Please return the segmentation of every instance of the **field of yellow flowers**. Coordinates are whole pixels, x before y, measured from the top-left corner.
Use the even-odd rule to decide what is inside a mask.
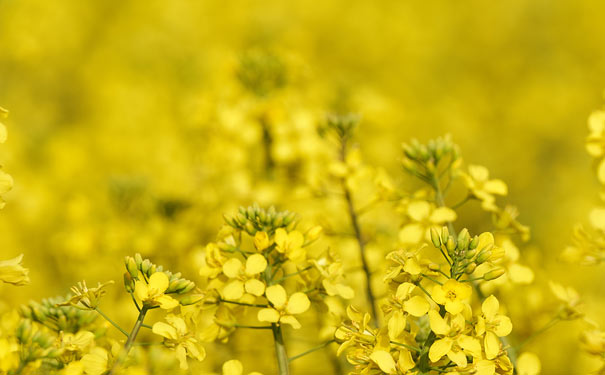
[[[248,0],[156,1],[0,0],[0,375],[136,375],[151,374],[284,375],[375,374],[452,375],[568,375],[605,374],[605,21],[605,2],[594,0],[467,2]]]

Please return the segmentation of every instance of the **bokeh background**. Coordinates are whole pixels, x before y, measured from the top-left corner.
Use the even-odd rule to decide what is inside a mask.
[[[12,112],[7,122],[9,138],[0,150],[0,160],[16,182],[0,215],[0,255],[4,259],[24,253],[26,266],[31,269],[32,286],[18,289],[0,286],[3,301],[10,306],[63,293],[77,280],[121,280],[123,255],[139,252],[196,277],[200,246],[213,240],[225,213],[256,201],[299,211],[310,223],[330,214],[331,206],[307,205],[310,195],[304,187],[313,184],[327,152],[315,130],[327,111],[351,110],[363,116],[357,139],[367,163],[385,169],[401,187],[407,185],[400,166],[400,144],[413,138],[425,140],[447,133],[460,145],[466,162],[483,164],[509,185],[510,199],[521,211],[519,220],[533,229],[526,253],[539,278],[575,286],[586,300],[586,311],[596,320],[603,319],[603,270],[559,263],[558,255],[570,241],[573,224],[583,222],[597,199],[598,185],[584,147],[587,115],[602,106],[605,83],[605,3],[597,0],[466,2],[358,1],[98,1],[0,0],[0,104]],[[527,346],[541,356],[545,374],[570,374],[569,369],[589,368],[591,364],[577,349],[577,324],[564,323]],[[284,71],[284,85],[269,97],[253,96],[241,83],[237,74],[241,59],[255,54],[274,58]],[[276,170],[269,176],[263,168],[263,134],[257,120],[260,113],[267,116],[272,134],[271,151]],[[479,230],[485,217],[469,214],[462,218]],[[396,228],[401,218],[391,219]]]

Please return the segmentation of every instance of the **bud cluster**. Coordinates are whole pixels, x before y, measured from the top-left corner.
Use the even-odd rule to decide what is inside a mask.
[[[21,346],[21,350],[20,359],[22,363],[26,363],[44,359],[48,359],[57,358],[61,353],[61,349],[54,347],[55,337],[47,332],[37,327],[28,319],[22,319],[16,330],[15,335]]]
[[[421,173],[428,176],[433,174],[438,169],[439,163],[443,160],[449,160],[450,165],[461,158],[457,145],[453,143],[449,136],[430,140],[427,144],[423,144],[414,138],[409,145],[406,143],[402,145],[404,154],[403,165],[406,170],[413,174]]]
[[[254,236],[258,232],[265,232],[272,236],[277,228],[284,228],[288,230],[294,229],[297,223],[297,217],[295,213],[287,211],[279,212],[272,206],[267,209],[262,208],[255,204],[246,208],[240,206],[239,211],[236,215],[231,217],[225,216],[225,222],[234,229],[246,231],[249,235]]]
[[[168,270],[164,270],[163,266],[154,264],[148,259],[143,259],[141,255],[138,252],[134,257],[128,256],[125,257],[125,266],[127,271],[124,275],[124,282],[126,290],[130,293],[134,292],[135,285],[135,281],[142,277],[147,279],[153,274],[157,272],[162,272],[168,276],[169,280],[169,285],[165,292],[167,294],[173,293],[180,294],[184,294],[192,291],[195,287],[195,283],[182,277],[180,272],[174,273]]]
[[[452,261],[452,276],[458,276],[464,274],[472,274],[478,266],[488,261],[496,261],[500,259],[504,256],[504,250],[494,246],[493,236],[489,233],[484,233],[480,236],[474,236],[472,239],[466,227],[458,234],[457,238],[450,234],[448,228],[444,226],[440,231],[434,227],[431,228],[431,241],[435,247],[446,253]],[[493,280],[503,275],[506,271],[502,268],[496,268],[486,273],[483,277],[484,280]]]
[[[326,119],[324,125],[319,128],[319,132],[321,136],[323,136],[330,132],[334,133],[339,139],[344,140],[349,139],[352,135],[354,130],[360,122],[360,115],[352,113],[346,114],[330,114],[326,115]]]
[[[26,305],[22,305],[19,310],[22,317],[41,324],[56,332],[76,333],[83,328],[87,327],[94,322],[97,316],[94,312],[87,311],[68,305],[60,305],[69,300],[69,298],[59,297],[43,299],[41,302],[31,301]]]

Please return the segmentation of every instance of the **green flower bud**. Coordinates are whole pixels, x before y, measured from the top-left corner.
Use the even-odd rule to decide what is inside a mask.
[[[191,305],[195,304],[199,302],[203,299],[203,295],[199,295],[191,294],[193,295],[188,295],[183,297],[179,299],[179,303],[183,306]]]
[[[470,241],[469,249],[473,249],[473,250],[477,248],[479,242],[479,238],[478,236],[474,236],[471,242]]]
[[[454,240],[453,236],[450,236],[447,241],[446,243],[446,247],[449,253],[452,253],[456,248],[456,244]]]
[[[471,250],[467,250],[465,254],[465,258],[468,259],[474,258],[473,257],[477,252],[476,248]]]
[[[457,240],[458,245],[458,249],[465,249],[468,247],[470,240],[470,236],[468,231],[466,228],[462,229],[458,236],[458,242]]]
[[[126,263],[126,269],[127,269],[130,276],[134,279],[138,278],[138,268],[135,259],[129,256],[127,256],[125,261]]]
[[[135,282],[133,278],[129,272],[125,272],[123,276],[124,284],[125,288],[128,293],[132,293],[134,292]]]
[[[490,250],[482,250],[479,254],[476,259],[476,262],[479,264],[483,263],[489,259],[491,257],[492,253]]]
[[[465,267],[464,271],[466,274],[470,274],[473,273],[477,266],[476,263],[470,263]]]
[[[436,248],[440,248],[441,246],[441,239],[437,230],[435,227],[431,227],[430,231],[431,233],[431,240],[433,244]]]
[[[484,276],[485,281],[497,279],[505,273],[505,270],[502,268],[498,268],[487,272]]]
[[[447,227],[445,226],[443,226],[442,229],[441,238],[441,242],[444,244],[446,244],[449,237],[449,232]]]
[[[141,266],[141,270],[145,275],[150,276],[149,271],[152,265],[149,259],[145,259],[142,263]]]
[[[136,253],[135,256],[135,262],[138,269],[140,269],[142,265],[143,259],[142,261],[142,256],[138,253]]]

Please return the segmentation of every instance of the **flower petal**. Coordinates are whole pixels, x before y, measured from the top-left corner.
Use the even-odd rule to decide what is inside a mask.
[[[254,254],[249,257],[246,261],[245,273],[249,276],[255,275],[265,271],[267,265],[267,261],[263,255],[259,254]]]
[[[388,374],[392,374],[397,373],[396,364],[390,353],[386,351],[382,350],[375,350],[370,356],[371,360],[376,363],[383,372]]]
[[[259,321],[262,321],[276,323],[280,320],[280,315],[278,311],[272,308],[265,308],[258,311],[257,317]]]
[[[287,294],[285,289],[280,285],[273,285],[266,288],[265,294],[269,302],[271,302],[277,309],[282,308],[286,304],[287,298]]]
[[[310,302],[306,294],[301,292],[297,292],[292,295],[288,301],[287,305],[286,310],[289,314],[299,314],[303,313],[308,310],[310,306]]]

